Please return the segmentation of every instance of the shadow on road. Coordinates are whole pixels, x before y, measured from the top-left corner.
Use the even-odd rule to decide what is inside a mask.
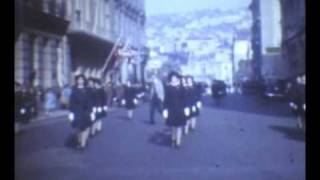
[[[304,131],[300,129],[296,127],[296,128],[289,127],[277,126],[271,125],[273,126],[269,126],[271,129],[282,133],[289,139],[295,140],[298,141],[305,141],[305,136],[303,132]]]
[[[149,139],[148,141],[151,143],[162,146],[170,147],[171,145],[171,135],[169,131],[165,130],[161,131],[159,131],[154,133]]]

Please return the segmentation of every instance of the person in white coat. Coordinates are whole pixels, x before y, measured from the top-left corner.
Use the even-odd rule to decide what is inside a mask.
[[[155,75],[152,77],[153,81],[152,82],[150,96],[151,94],[150,109],[150,123],[153,124],[155,123],[154,116],[155,116],[155,112],[158,111],[160,113],[161,113],[163,108],[164,94],[164,89],[162,81],[156,76]]]

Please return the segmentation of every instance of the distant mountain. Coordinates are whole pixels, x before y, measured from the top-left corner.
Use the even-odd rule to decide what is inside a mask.
[[[189,61],[183,49],[179,49],[183,43],[187,43],[187,52],[192,56],[191,60],[199,62],[203,60],[218,60],[220,59],[215,57],[224,57],[224,54],[230,53],[232,46],[232,38],[237,32],[237,36],[241,37],[241,40],[250,40],[251,30],[251,12],[247,9],[230,10],[224,11],[217,9],[205,9],[207,10],[196,11],[187,13],[183,13],[160,15],[147,17],[146,28],[146,33],[148,40],[148,46],[155,54],[167,56],[168,60],[167,63],[177,63],[169,66],[178,67],[183,66]]]

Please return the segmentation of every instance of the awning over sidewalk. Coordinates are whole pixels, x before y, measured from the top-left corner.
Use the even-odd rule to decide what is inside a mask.
[[[78,33],[74,33],[68,34],[71,50],[72,66],[72,70],[75,71],[78,67],[91,68],[89,69],[95,68],[99,69],[102,68],[108,56],[112,49],[113,45],[113,43],[104,40],[86,33],[82,32],[76,32]]]

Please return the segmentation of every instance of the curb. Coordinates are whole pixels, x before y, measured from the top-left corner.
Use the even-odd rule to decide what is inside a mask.
[[[19,125],[19,128],[16,124],[15,127],[15,134],[17,134],[22,131],[25,130],[32,129],[30,128],[38,127],[51,124],[54,123],[61,122],[65,116],[65,118],[67,118],[67,114],[60,114],[62,115],[51,116],[53,117],[41,118],[32,120],[29,124],[23,125]]]

